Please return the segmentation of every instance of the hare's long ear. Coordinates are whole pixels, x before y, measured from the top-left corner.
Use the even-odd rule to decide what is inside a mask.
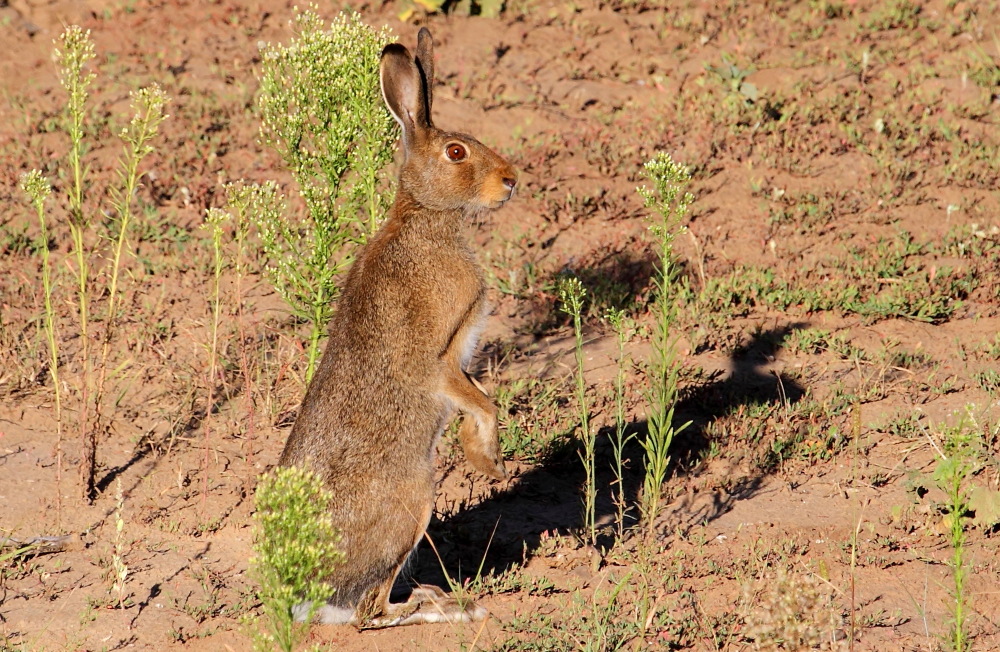
[[[416,56],[416,61],[423,77],[424,89],[426,100],[426,109],[428,121],[432,122],[431,113],[433,97],[434,75],[434,65],[433,50],[434,44],[432,36],[430,32],[426,27],[422,27],[418,34],[418,42]]]
[[[425,90],[421,73],[416,63],[406,48],[398,44],[390,44],[383,49],[380,62],[380,82],[384,101],[395,119],[400,124],[403,134],[404,154],[408,151],[417,139],[430,127]]]

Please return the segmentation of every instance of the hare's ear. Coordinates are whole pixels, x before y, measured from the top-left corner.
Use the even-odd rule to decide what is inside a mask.
[[[434,44],[432,36],[430,32],[426,27],[422,27],[418,34],[418,42],[416,56],[416,61],[423,77],[424,90],[426,99],[426,108],[428,120],[430,123],[433,96],[434,76],[434,67],[433,50]]]
[[[409,148],[421,134],[431,126],[429,118],[428,107],[422,76],[417,64],[404,46],[397,44],[389,44],[383,49],[380,62],[380,82],[384,101],[395,119],[402,126],[404,150]]]

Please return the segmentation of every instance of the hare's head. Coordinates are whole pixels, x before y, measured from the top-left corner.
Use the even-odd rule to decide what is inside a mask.
[[[468,212],[498,208],[513,196],[518,173],[507,161],[474,138],[465,134],[443,131],[433,126],[431,118],[432,93],[434,78],[433,41],[429,31],[423,27],[419,32],[416,58],[401,44],[390,44],[383,49],[380,65],[381,88],[386,105],[402,129],[402,145],[404,158],[400,175],[400,191],[422,206],[436,211],[461,210]]]

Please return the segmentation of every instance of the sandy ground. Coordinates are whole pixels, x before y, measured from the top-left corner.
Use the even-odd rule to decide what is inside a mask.
[[[356,6],[371,25],[389,24],[407,45],[426,24],[438,39],[437,123],[475,134],[520,167],[523,189],[516,200],[473,230],[494,289],[477,372],[501,404],[513,476],[501,484],[475,475],[449,437],[439,446],[440,492],[430,532],[442,561],[427,546],[414,572],[418,581],[443,583],[442,565],[492,613],[485,623],[360,632],[350,627],[313,627],[309,639],[338,650],[797,649],[765,646],[782,609],[773,594],[810,595],[817,629],[859,650],[952,650],[947,637],[954,602],[946,497],[933,478],[949,429],[966,415],[972,473],[962,488],[979,496],[964,517],[971,649],[1000,650],[996,499],[1000,454],[996,413],[1000,270],[997,126],[1000,57],[996,3],[927,2],[755,3],[527,0],[508,4],[499,19],[439,13],[400,23],[395,4]],[[304,391],[303,327],[294,325],[257,266],[245,281],[245,312],[226,299],[221,374],[207,378],[212,251],[202,224],[205,209],[224,203],[224,182],[275,179],[295,193],[279,159],[257,141],[258,42],[288,40],[291,3],[0,0],[0,536],[72,535],[64,552],[0,563],[0,649],[249,649],[245,620],[260,611],[248,573],[254,486],[279,454]],[[104,210],[120,147],[114,136],[128,116],[128,91],[156,81],[173,99],[137,198],[143,209],[127,266],[124,318],[113,347],[111,385],[116,405],[98,451],[100,496],[88,506],[78,490],[81,342],[74,320],[61,88],[51,56],[53,41],[67,23],[89,28],[99,54],[88,122],[89,209]],[[642,164],[659,150],[692,167],[694,201],[677,244],[686,291],[678,293],[682,394],[677,417],[693,424],[677,439],[664,510],[648,536],[633,533],[616,542],[609,435],[614,425],[615,335],[600,318],[606,307],[625,306],[640,328],[627,342],[627,420],[640,436],[646,426],[641,363],[648,355],[653,258],[639,186]],[[602,553],[579,543],[581,470],[571,442],[574,430],[572,332],[557,306],[554,280],[567,273],[581,277],[593,296],[585,323],[586,378],[598,448]],[[64,409],[60,446],[44,333],[38,224],[17,185],[21,172],[40,167],[56,186],[49,246],[55,264]],[[626,448],[625,495],[633,501],[642,480],[641,449]],[[123,609],[110,589],[116,539],[129,569]],[[826,288],[837,299],[823,305],[801,292]],[[116,533],[119,486],[123,533]],[[220,398],[207,410],[208,384]]]

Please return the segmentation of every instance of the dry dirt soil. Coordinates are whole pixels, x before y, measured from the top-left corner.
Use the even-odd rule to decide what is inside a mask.
[[[448,436],[440,444],[438,506],[413,579],[443,585],[445,571],[492,614],[484,623],[379,630],[315,626],[307,640],[337,650],[955,649],[953,614],[960,605],[971,650],[1000,650],[998,535],[1000,299],[1000,24],[997,1],[713,2],[646,0],[509,0],[499,18],[463,15],[462,7],[401,22],[397,3],[355,6],[370,25],[388,24],[407,45],[426,24],[438,40],[437,122],[475,135],[510,158],[523,173],[517,199],[472,231],[491,283],[492,305],[476,372],[500,406],[511,480],[497,484],[474,474]],[[223,270],[220,370],[209,376],[213,252],[204,210],[222,205],[227,181],[276,179],[292,196],[297,191],[276,154],[258,143],[258,43],[288,41],[292,3],[171,0],[0,0],[0,539],[71,535],[62,552],[0,559],[0,650],[249,649],[248,624],[261,611],[249,573],[255,482],[277,459],[304,391],[304,325],[294,323],[253,259],[236,305],[234,267]],[[109,185],[113,183],[130,91],[157,82],[173,98],[135,199],[138,214],[125,262],[123,311],[107,360],[106,430],[98,441],[98,497],[83,502],[77,477],[84,370],[67,214],[65,98],[52,58],[53,40],[71,23],[90,30],[97,52],[86,126],[91,260],[91,357],[100,349],[107,295]],[[692,423],[676,438],[661,514],[651,523],[635,523],[644,459],[634,438],[624,449],[624,480],[615,483],[611,470],[618,339],[602,317],[608,308],[623,308],[632,321],[624,359],[626,433],[646,436],[645,386],[656,262],[642,200],[643,164],[660,150],[691,167],[693,201],[675,245],[682,272],[672,290],[682,377],[675,421]],[[578,276],[589,291],[584,317],[585,380],[592,425],[597,430],[598,546],[583,545],[572,329],[554,287],[565,276]],[[47,247],[52,260],[63,419],[57,423],[44,322],[41,251]],[[38,167],[54,184],[47,243],[17,180]],[[956,595],[953,532],[963,533],[964,588]],[[121,597],[112,590],[115,556],[129,567]],[[942,467],[964,474],[950,499]],[[329,19],[340,4],[324,3],[319,12]],[[617,495],[629,514],[618,523]]]

